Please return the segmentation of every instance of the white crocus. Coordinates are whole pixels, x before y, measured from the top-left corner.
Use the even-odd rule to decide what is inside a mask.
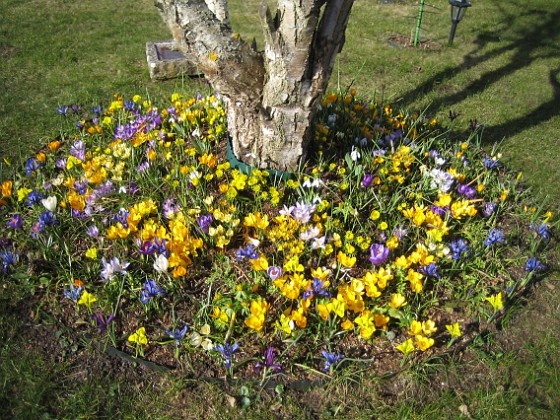
[[[157,271],[161,273],[163,273],[167,272],[169,266],[169,262],[167,258],[162,254],[161,254],[157,256],[155,261],[153,265],[153,268]]]
[[[57,204],[57,198],[54,196],[50,196],[46,198],[41,200],[41,202],[46,209],[51,212],[53,212],[56,210]]]

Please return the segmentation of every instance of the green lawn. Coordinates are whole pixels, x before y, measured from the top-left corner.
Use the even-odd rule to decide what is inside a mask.
[[[560,300],[558,258],[549,277],[496,329],[450,360],[436,360],[391,379],[365,385],[344,380],[306,392],[291,389],[272,391],[249,390],[252,406],[244,415],[231,401],[246,392],[238,386],[191,382],[151,373],[147,381],[142,370],[124,363],[107,363],[107,371],[88,372],[86,356],[81,367],[71,344],[60,340],[56,349],[43,346],[39,335],[56,331],[54,320],[34,305],[33,292],[0,282],[0,413],[18,418],[82,417],[158,418],[201,415],[224,418],[292,416],[303,419],[338,415],[345,418],[453,418],[469,412],[473,418],[554,418],[560,416]],[[439,0],[425,9],[419,49],[398,44],[395,39],[411,42],[419,8],[412,0],[356,0],[349,26],[346,45],[338,58],[330,89],[357,87],[359,95],[381,102],[387,101],[412,112],[422,111],[449,126],[458,138],[466,134],[471,121],[484,125],[483,138],[489,149],[498,142],[511,169],[523,172],[523,179],[539,200],[555,211],[560,203],[560,149],[560,5],[548,0],[494,2],[487,0],[475,1],[458,28],[453,47],[447,45],[450,25],[448,1]],[[210,90],[202,80],[185,78],[163,82],[150,82],[145,55],[145,42],[171,38],[150,0],[84,0],[77,2],[62,0],[0,0],[0,147],[0,166],[13,165],[59,133],[58,106],[79,103],[88,106],[108,103],[116,92],[128,98],[136,93],[155,98],[169,96],[177,90],[191,95]],[[260,1],[231,1],[232,20],[244,37],[260,39],[255,12]],[[61,349],[75,357],[52,356]],[[460,115],[451,122],[450,111]]]

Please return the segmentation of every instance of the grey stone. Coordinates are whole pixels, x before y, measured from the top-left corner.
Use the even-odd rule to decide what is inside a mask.
[[[146,42],[146,53],[149,73],[152,80],[162,80],[176,78],[183,76],[200,76],[201,74],[193,62],[178,49],[174,41],[162,41],[158,42]]]

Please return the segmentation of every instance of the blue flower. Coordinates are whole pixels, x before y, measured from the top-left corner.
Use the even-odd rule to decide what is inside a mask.
[[[533,258],[529,258],[527,262],[525,267],[525,271],[530,272],[537,271],[541,271],[545,269],[545,266],[535,257],[531,257]]]
[[[436,263],[431,262],[429,265],[421,267],[418,271],[425,275],[429,277],[437,278],[441,278],[437,270],[438,268]]]
[[[35,158],[30,158],[26,161],[25,165],[26,171],[26,176],[29,176],[33,174],[39,168],[44,166],[44,163]]]
[[[83,290],[82,286],[78,286],[77,288],[72,284],[71,284],[69,289],[63,291],[64,296],[65,296],[70,299],[74,302],[77,302]]]
[[[504,243],[505,241],[504,237],[503,232],[497,229],[493,228],[489,231],[489,234],[487,238],[483,243],[487,246],[491,246],[496,243]]]
[[[460,238],[460,239],[451,242],[450,245],[453,260],[457,260],[462,257],[460,256],[464,253],[467,253],[471,250],[469,249],[468,244],[464,239]]]
[[[124,209],[122,209],[114,216],[113,216],[112,220],[117,222],[121,224],[124,229],[127,229],[129,227],[127,219],[130,214],[130,212]]]
[[[35,190],[32,191],[27,194],[27,198],[28,206],[31,207],[35,204],[40,203],[40,202],[44,197],[44,195],[40,193]]]
[[[233,355],[237,350],[239,348],[239,344],[237,342],[232,345],[228,344],[220,345],[219,344],[214,347],[214,349],[221,353],[224,359],[224,363],[225,367],[229,369],[231,367],[232,363],[231,364]]]
[[[87,179],[83,178],[80,179],[75,181],[73,187],[77,190],[80,195],[85,195],[87,191],[88,182]]]
[[[332,365],[338,361],[344,359],[345,357],[343,354],[339,353],[331,353],[327,351],[322,351],[322,353],[321,353],[325,359],[325,366],[323,369],[324,373],[330,370]]]
[[[543,223],[539,225],[538,226],[534,224],[531,225],[530,228],[532,230],[545,241],[547,241],[550,237],[550,233],[549,226],[547,223]]]
[[[59,223],[54,216],[52,212],[48,211],[44,211],[41,215],[39,219],[39,222],[46,226],[51,225],[56,225]]]
[[[493,169],[498,167],[502,164],[497,160],[486,157],[485,159],[484,157],[484,166],[488,169]]]
[[[239,262],[240,261],[246,258],[253,259],[257,259],[260,257],[259,256],[255,249],[254,245],[250,244],[248,244],[243,248],[237,249],[236,258]]]
[[[151,280],[146,281],[144,285],[144,290],[141,296],[141,301],[145,306],[152,297],[156,297],[160,295],[164,295],[165,293],[162,287],[157,284],[154,279],[149,279]]]
[[[8,270],[11,266],[16,264],[19,258],[19,254],[8,250],[3,250],[1,251],[0,252],[0,257],[2,261],[2,269],[4,272],[8,272]]]
[[[174,330],[165,330],[165,333],[175,340],[177,348],[178,347],[180,347],[180,342],[183,338],[188,330],[188,325],[183,325],[185,326],[181,329],[178,328]]]
[[[317,278],[314,278],[311,284],[308,289],[304,292],[303,297],[305,299],[310,299],[314,295],[323,296],[321,297],[331,298],[331,293],[325,289],[325,282]]]

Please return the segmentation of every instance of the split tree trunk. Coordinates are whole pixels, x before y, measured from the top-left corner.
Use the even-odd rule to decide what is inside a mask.
[[[259,12],[263,26],[265,42],[263,53],[256,52],[231,29],[226,0],[156,0],[156,4],[180,48],[196,60],[197,65],[225,101],[228,127],[234,154],[240,160],[251,166],[288,171],[296,169],[305,158],[307,146],[313,134],[312,122],[319,102],[324,93],[331,75],[336,55],[344,45],[344,36],[353,0],[278,0],[276,10],[271,11],[265,1]]]

